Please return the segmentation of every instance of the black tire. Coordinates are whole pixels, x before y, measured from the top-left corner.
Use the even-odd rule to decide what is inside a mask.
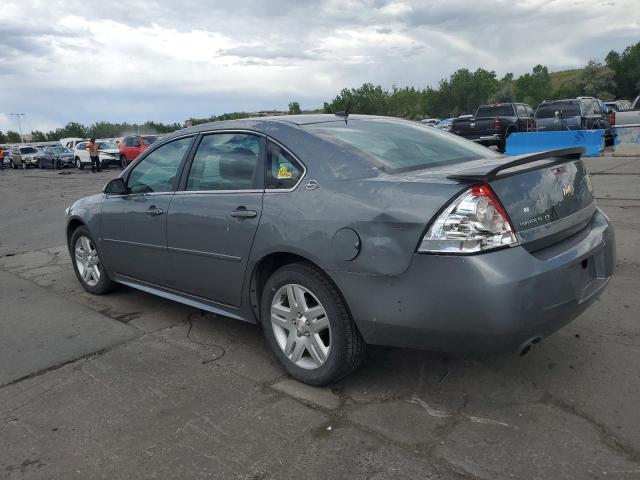
[[[81,170],[84,169],[84,166],[79,157],[76,157],[75,162],[76,160],[76,167]]]
[[[82,277],[79,271],[75,255],[75,247],[76,243],[80,237],[87,237],[91,242],[98,253],[98,258],[100,258],[100,253],[97,249],[97,246],[89,230],[84,226],[80,226],[74,230],[69,243],[69,250],[75,274],[83,288],[90,293],[97,295],[103,295],[113,290],[117,285],[117,283],[113,282],[105,269],[101,263],[97,265],[100,272],[100,278],[96,285],[89,285]]]
[[[56,169],[56,170],[61,168],[61,165],[60,160],[56,160],[53,164],[53,168]]]
[[[121,169],[125,169],[127,167],[127,163],[126,158],[124,155],[120,155],[120,165]]]
[[[355,324],[339,291],[323,272],[306,263],[293,263],[285,266],[274,272],[267,281],[263,290],[260,307],[262,327],[268,343],[276,357],[292,377],[306,384],[321,386],[333,383],[356,369],[363,360],[366,349],[366,344]],[[274,296],[279,289],[288,284],[297,284],[307,289],[315,295],[324,308],[329,319],[331,344],[326,360],[321,366],[311,369],[301,367],[292,362],[284,353],[277,341],[271,322],[271,307]],[[294,335],[292,330],[289,334]]]
[[[16,169],[16,165],[14,164],[13,160],[10,159],[10,168],[12,169]]]

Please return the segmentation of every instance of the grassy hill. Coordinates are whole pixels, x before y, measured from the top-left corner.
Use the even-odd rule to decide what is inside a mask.
[[[551,83],[553,90],[557,90],[561,84],[577,76],[582,69],[569,69],[571,70],[566,70],[554,72],[550,72],[549,75]]]

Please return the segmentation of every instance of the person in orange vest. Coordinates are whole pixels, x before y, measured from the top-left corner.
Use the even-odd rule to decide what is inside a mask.
[[[87,144],[86,148],[89,154],[91,160],[92,170],[93,173],[101,171],[100,164],[98,149],[98,145],[95,142],[95,138],[91,138]]]

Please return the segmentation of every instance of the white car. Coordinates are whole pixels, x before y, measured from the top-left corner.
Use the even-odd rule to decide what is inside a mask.
[[[85,138],[74,137],[70,137],[68,138],[63,138],[58,141],[63,145],[61,146],[63,146],[70,149],[74,149],[74,148],[78,143],[88,140]]]
[[[113,164],[121,166],[119,154],[119,148],[114,144],[109,141],[103,140],[97,140],[100,162],[102,167]],[[84,141],[75,145],[73,149],[75,162],[77,168],[82,169],[86,166],[91,166],[91,162],[87,147],[88,141]]]

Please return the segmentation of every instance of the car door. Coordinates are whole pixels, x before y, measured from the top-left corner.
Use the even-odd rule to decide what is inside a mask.
[[[86,148],[88,142],[80,142],[74,147],[75,153],[76,158],[79,158],[81,163],[86,164],[91,162],[89,154]]]
[[[128,192],[124,195],[108,195],[103,203],[101,217],[101,240],[106,263],[115,273],[166,286],[168,273],[167,262],[166,234],[167,213],[177,185],[183,163],[194,136],[187,136],[167,142],[150,152],[129,171],[125,180]]]
[[[172,286],[181,291],[231,306],[240,306],[244,276],[253,241],[261,215],[264,190],[263,173],[264,139],[260,136],[243,132],[223,132],[202,135],[183,181],[170,206],[167,224],[167,240],[172,276]]]
[[[44,149],[38,155],[38,159],[39,165],[43,166],[44,167],[52,167],[53,169],[53,157],[52,148],[48,147]]]

